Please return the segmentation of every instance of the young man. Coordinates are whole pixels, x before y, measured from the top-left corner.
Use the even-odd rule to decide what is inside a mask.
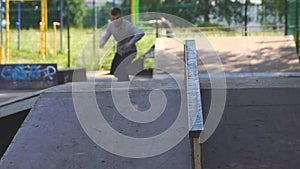
[[[105,35],[102,38],[100,42],[100,48],[103,48],[105,44],[112,34],[117,43],[117,50],[115,54],[114,58],[112,62],[110,73],[117,77],[119,82],[120,81],[129,81],[129,77],[128,73],[127,66],[131,64],[132,60],[136,57],[137,49],[135,43],[139,40],[144,36],[144,31],[141,30],[136,27],[131,23],[123,18],[121,11],[119,8],[113,8],[110,13],[111,18],[112,22],[108,25]]]

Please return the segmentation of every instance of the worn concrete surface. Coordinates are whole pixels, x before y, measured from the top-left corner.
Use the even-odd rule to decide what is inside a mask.
[[[37,90],[39,91],[33,90],[0,90],[0,118],[8,116],[22,111],[31,109],[36,101],[39,95],[39,94],[43,92],[43,90]]]
[[[169,73],[167,74],[173,73],[180,74],[184,74],[184,68],[185,70],[183,57],[184,55],[184,43],[177,40],[173,38],[157,38],[156,40],[154,54],[154,74],[158,74]]]
[[[298,168],[300,164],[299,160],[300,154],[299,117],[300,119],[299,110],[300,106],[298,105],[244,106],[226,106],[223,117],[217,129],[212,137],[208,141],[203,144],[204,164],[204,169],[271,169],[281,169],[285,168],[294,169]],[[208,109],[207,107],[203,109]]]
[[[292,169],[300,167],[300,137],[299,133],[300,125],[299,121],[300,117],[300,102],[298,98],[300,94],[300,78],[295,78],[278,77],[272,78],[228,79],[227,99],[223,116],[214,134],[203,145],[203,161],[205,169],[263,169],[270,168],[275,169],[290,168]],[[206,119],[210,106],[210,90],[204,84],[202,88],[202,96],[204,116]]]
[[[199,62],[206,60],[205,67],[201,66],[204,64],[199,64],[199,70],[202,72],[206,72],[207,69],[212,70],[220,70],[220,66],[226,73],[238,73],[269,72],[300,72],[299,62],[294,41],[293,36],[249,36],[247,37],[210,37],[200,40],[202,39],[197,40],[197,46],[199,58]],[[222,63],[222,65],[215,62],[214,57],[218,57]]]
[[[277,169],[286,168],[295,168],[299,167],[300,147],[299,122],[300,116],[299,111],[300,79],[291,77],[261,78],[236,78],[227,80],[227,95],[225,111],[217,129],[210,139],[203,144],[203,163],[205,169],[231,168],[246,169],[260,168],[258,169],[271,168]],[[10,169],[23,168],[21,169],[50,168],[112,168],[143,168],[191,168],[189,144],[188,137],[173,149],[162,155],[145,159],[138,159],[124,158],[108,153],[99,147],[89,139],[80,126],[73,107],[71,84],[66,84],[43,93],[36,105],[32,110],[26,120],[6,154],[0,163],[0,168]],[[145,126],[132,124],[128,127],[124,127],[128,122],[118,115],[112,103],[110,94],[110,81],[94,83],[98,104],[108,122],[118,131],[137,137],[155,135],[171,124],[177,114],[165,114],[156,122]],[[165,89],[168,100],[170,113],[175,111],[178,107],[178,88],[173,80],[167,80],[162,83],[155,79],[150,81],[137,81],[131,85],[137,89],[130,92],[134,104],[140,109],[146,109],[150,105],[143,101],[149,90],[159,87]],[[209,79],[200,79],[202,91],[203,110],[205,119],[210,108],[211,90]],[[77,92],[87,92],[93,90],[89,84]],[[222,88],[216,88],[213,90],[225,90]],[[163,128],[157,129],[163,123]]]
[[[46,169],[67,168],[77,169],[85,168],[89,169],[100,168],[106,168],[127,169],[138,168],[153,169],[162,168],[187,169],[191,168],[191,155],[189,141],[187,136],[176,146],[172,149],[161,155],[149,158],[137,159],[121,157],[110,153],[95,144],[86,134],[81,127],[78,120],[74,109],[72,95],[72,85],[68,84],[65,86],[60,86],[56,89],[50,90],[42,94],[31,111],[0,163],[0,168],[11,169],[15,169],[19,168],[26,169],[38,169],[42,168]],[[165,83],[166,88],[165,93],[168,100],[167,107],[162,115],[154,123],[139,124],[128,121],[119,114],[114,106],[111,96],[110,89],[110,82],[106,83],[104,82],[96,85],[96,95],[99,106],[99,109],[103,109],[103,114],[109,124],[116,130],[126,135],[133,137],[147,137],[159,134],[171,125],[174,120],[177,116],[178,110],[181,105],[178,90],[169,83]],[[149,92],[149,88],[145,87],[143,88],[137,86],[138,90],[134,90],[130,91],[132,101],[139,110],[145,110],[150,106],[147,101]],[[77,92],[90,92],[91,88],[88,86]]]
[[[0,89],[0,105],[18,98],[33,94],[34,93],[38,91],[39,90],[6,90],[2,89],[1,91]]]
[[[218,72],[223,71],[228,74],[233,73],[256,73],[299,72],[300,70],[299,62],[294,41],[293,36],[250,36],[246,37],[238,36],[236,37],[188,37],[184,38],[194,39],[196,42],[198,52],[197,53],[200,73],[205,73],[209,70],[211,72]],[[163,68],[170,71],[172,73],[183,73],[183,65],[179,64],[177,60],[179,59],[183,59],[184,47],[184,42],[182,39],[162,38],[157,38],[155,46],[155,64],[154,68]],[[154,74],[160,74],[160,70],[154,70]]]

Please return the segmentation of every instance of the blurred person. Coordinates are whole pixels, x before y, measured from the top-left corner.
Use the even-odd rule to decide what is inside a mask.
[[[172,29],[172,25],[170,21],[163,17],[161,17],[161,23],[162,27],[166,29],[166,34],[168,38],[173,38],[174,37]]]
[[[155,25],[157,24],[161,26],[164,30],[163,30],[162,34],[164,34],[169,38],[173,38],[174,36],[174,34],[172,30],[172,23],[164,17],[159,18],[161,19],[150,20],[148,21],[150,25],[151,24]]]

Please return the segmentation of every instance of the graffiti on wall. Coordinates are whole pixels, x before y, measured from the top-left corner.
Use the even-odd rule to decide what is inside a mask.
[[[10,65],[8,66],[4,66],[2,69],[1,73],[1,77],[6,80],[21,81],[28,81],[44,79],[45,80],[53,80],[55,75],[56,75],[56,68],[53,66],[49,65],[45,67],[44,67],[41,65],[22,65],[14,66]]]
[[[15,85],[22,86],[26,85],[29,86],[35,84],[42,85],[46,87],[55,85],[57,82],[57,69],[55,64],[11,64],[9,65],[0,65],[0,82],[4,85],[11,85],[17,86]]]

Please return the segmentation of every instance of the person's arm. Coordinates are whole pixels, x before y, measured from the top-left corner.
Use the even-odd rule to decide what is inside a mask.
[[[144,35],[145,34],[144,31],[138,28],[133,25],[132,24],[133,33],[134,31],[134,36],[130,41],[131,46],[133,44],[134,44],[141,39]]]
[[[108,39],[110,38],[111,34],[110,26],[108,26],[105,34],[101,39],[100,42],[100,48],[103,48]]]
[[[133,23],[128,22],[126,28],[126,30],[130,31],[130,35],[134,35],[133,36],[130,40],[130,41],[125,44],[124,44],[123,48],[126,49],[130,48],[133,45],[143,37],[145,33],[144,32],[144,31],[138,28],[132,24]]]

